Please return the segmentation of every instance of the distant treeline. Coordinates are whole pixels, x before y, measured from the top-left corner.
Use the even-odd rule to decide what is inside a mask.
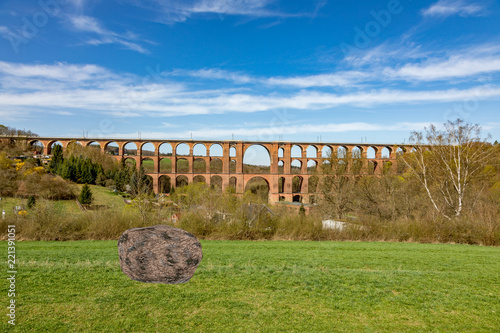
[[[21,136],[38,137],[39,135],[30,131],[30,130],[27,131],[18,129],[0,124],[0,135],[9,136]]]

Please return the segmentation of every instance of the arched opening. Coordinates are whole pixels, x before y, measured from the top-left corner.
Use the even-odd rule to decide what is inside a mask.
[[[43,154],[44,148],[44,146],[42,142],[38,141],[32,141],[30,144],[30,150],[34,155],[38,155]]]
[[[154,173],[154,163],[153,159],[149,158],[145,158],[142,160],[142,164],[141,164],[143,168],[146,173]]]
[[[188,173],[189,171],[189,162],[187,159],[183,158],[178,158],[176,164],[176,169],[177,173]]]
[[[218,157],[222,157],[223,155],[223,149],[221,145],[219,144],[213,144],[210,148],[210,156],[212,157],[216,156]]]
[[[183,156],[188,156],[190,153],[190,146],[185,143],[181,143],[176,146],[176,155]]]
[[[317,172],[317,162],[314,160],[309,160],[307,163],[307,170],[309,174],[312,174]]]
[[[207,169],[206,167],[206,163],[204,159],[198,158],[199,159],[195,159],[193,163],[193,172],[196,173],[206,173]]]
[[[346,174],[348,171],[348,163],[344,160],[340,160],[338,161],[337,174]]]
[[[124,162],[126,166],[132,169],[133,170],[137,169],[136,168],[136,160],[133,158],[125,158]]]
[[[222,177],[220,176],[212,176],[210,180],[210,183],[211,187],[216,188],[214,189],[222,190]]]
[[[131,142],[124,144],[124,156],[136,156],[137,154],[137,147],[135,143]]]
[[[309,146],[306,151],[306,157],[309,158],[317,158],[318,150],[315,146]]]
[[[236,160],[231,160],[230,163],[229,168],[229,172],[232,173],[236,173],[236,164],[237,166]]]
[[[303,178],[299,176],[294,176],[292,180],[292,193],[301,193],[302,191]]]
[[[168,143],[162,143],[159,147],[159,155],[162,156],[172,156],[172,146]]]
[[[154,145],[150,142],[146,143],[144,143],[141,147],[141,152],[142,156],[154,156],[155,154],[155,149]]]
[[[381,152],[381,158],[390,158],[391,154],[391,149],[388,147],[384,147]]]
[[[347,157],[347,153],[348,151],[347,147],[343,146],[339,146],[337,150],[337,158],[343,159]]]
[[[229,153],[230,151],[230,157],[236,157],[236,148],[234,147],[230,147]]]
[[[60,148],[63,148],[63,146],[61,142],[57,141],[56,141],[49,144],[48,149],[48,154],[51,155],[53,150],[57,144],[58,145],[62,147]]]
[[[291,149],[291,157],[294,158],[301,158],[302,156],[302,148],[300,146],[296,145],[293,145]]]
[[[363,160],[361,159],[353,159],[351,168],[350,173],[353,174],[361,174],[363,169]]]
[[[163,173],[168,173],[172,172],[172,163],[170,159],[171,158],[164,158],[160,160],[160,172]]]
[[[332,170],[332,166],[329,160],[324,160],[322,164],[322,172],[325,174],[330,174]]]
[[[193,183],[206,183],[206,181],[205,177],[201,175],[198,175],[193,178]]]
[[[280,177],[278,180],[278,192],[280,193],[284,193],[285,185],[285,177]]]
[[[303,203],[302,202],[302,196],[300,195],[294,195],[293,198],[293,202]]]
[[[99,149],[101,149],[101,145],[97,142],[96,141],[92,141],[88,143],[87,142],[87,147]]]
[[[146,176],[146,185],[147,183],[146,191],[148,194],[152,194],[154,193],[153,182],[153,178],[151,176],[147,175]]]
[[[354,147],[352,151],[352,159],[360,159],[362,158],[362,154],[363,152],[362,148],[357,146],[358,147]]]
[[[319,179],[319,177],[317,176],[310,176],[308,182],[308,192],[311,193],[316,193],[318,189]]]
[[[367,172],[369,175],[373,175],[374,174],[377,167],[377,162],[375,161],[368,161],[368,168]]]
[[[325,158],[330,159],[332,156],[332,151],[333,151],[331,147],[329,146],[324,146],[322,149],[322,158]]]
[[[279,174],[283,174],[284,172],[284,161],[282,160],[281,159],[278,163],[278,172]]]
[[[170,193],[172,185],[171,184],[171,179],[169,176],[163,175],[159,177],[159,193]]]
[[[264,146],[258,145],[252,145],[245,150],[243,161],[243,173],[260,174],[265,174],[270,173],[270,169],[271,161],[269,152]]]
[[[176,178],[176,188],[180,188],[188,185],[189,183],[188,178],[186,176],[182,175]]]
[[[369,147],[367,150],[367,158],[370,159],[374,159],[376,156],[376,152],[377,152],[376,148],[372,147]]]
[[[245,187],[245,192],[249,191],[256,195],[263,200],[263,201],[268,202],[269,198],[269,193],[270,187],[266,179],[265,179],[261,177],[252,177],[247,183]]]
[[[284,148],[279,148],[278,151],[278,156],[279,158],[283,158],[284,156]]]
[[[77,149],[82,148],[82,144],[78,141],[70,141],[67,145],[66,149],[74,150]]]
[[[404,155],[405,151],[404,148],[400,147],[399,146],[396,150],[396,157],[400,157],[400,156]]]
[[[292,161],[291,166],[291,173],[294,174],[300,174],[301,172],[302,164],[303,163],[299,160],[296,159]]]
[[[210,161],[210,173],[222,173],[223,171],[223,164],[222,160],[218,158],[215,158]]]
[[[119,147],[117,143],[115,142],[108,142],[105,146],[105,153],[108,154],[116,156],[120,155],[119,154]]]
[[[229,182],[229,187],[235,192],[236,192],[237,184],[237,178],[235,177],[230,177]]]
[[[205,153],[207,152],[206,148],[204,144],[198,143],[193,148],[193,155],[196,156],[204,156],[208,155]]]

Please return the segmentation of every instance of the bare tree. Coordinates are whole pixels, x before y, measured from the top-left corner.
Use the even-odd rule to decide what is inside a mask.
[[[412,175],[416,177],[422,186],[434,208],[444,217],[448,219],[460,216],[468,205],[471,209],[474,204],[474,199],[470,194],[473,182],[484,175],[483,171],[494,156],[496,148],[481,137],[481,127],[467,123],[460,119],[452,122],[448,121],[444,126],[444,130],[439,130],[436,126],[432,125],[423,132],[412,132],[409,142],[414,145],[412,150],[400,157]]]

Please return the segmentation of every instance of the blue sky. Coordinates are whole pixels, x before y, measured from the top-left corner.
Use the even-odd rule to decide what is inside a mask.
[[[13,127],[29,129],[43,136],[64,136],[123,137],[201,139],[274,140],[297,141],[400,143],[407,139],[412,130],[421,130],[431,122],[437,125],[459,117],[482,126],[484,133],[500,141],[500,4],[495,0],[434,0],[430,1],[392,0],[377,1],[317,0],[189,0],[185,1],[135,0],[98,1],[68,0],[15,1],[4,0],[0,5],[0,123]]]

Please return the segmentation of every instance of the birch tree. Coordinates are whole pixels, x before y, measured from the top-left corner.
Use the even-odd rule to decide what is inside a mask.
[[[494,156],[496,148],[481,137],[481,128],[477,125],[466,123],[460,119],[454,121],[448,121],[442,130],[433,125],[421,132],[412,132],[410,139],[413,149],[401,156],[401,160],[407,167],[411,175],[415,176],[421,185],[435,210],[448,220],[462,215],[466,207],[473,208],[475,201],[471,192],[474,182],[485,176],[484,170]]]

